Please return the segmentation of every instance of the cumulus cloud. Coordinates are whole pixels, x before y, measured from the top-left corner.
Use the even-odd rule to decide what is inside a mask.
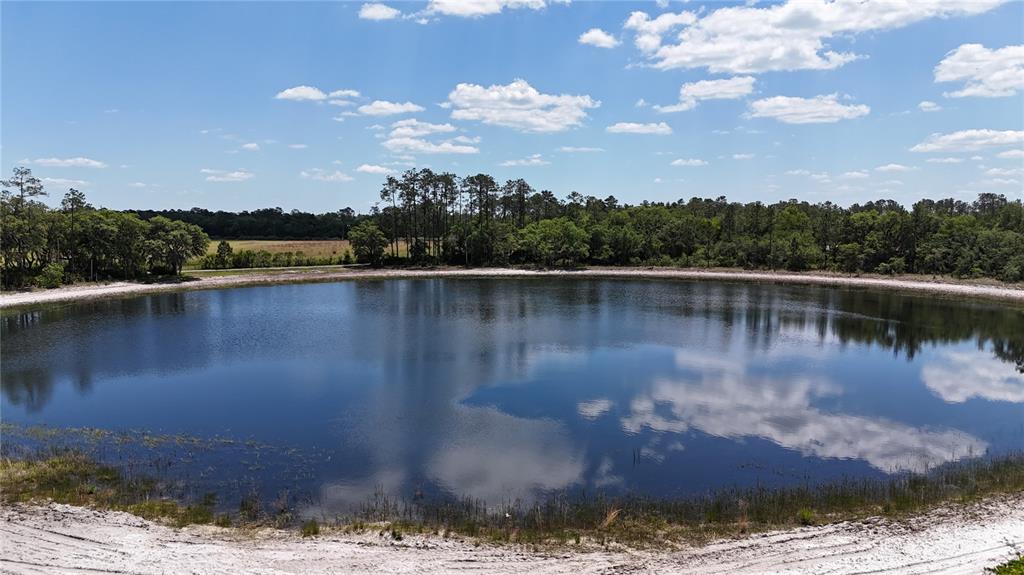
[[[401,11],[381,3],[368,3],[362,5],[359,12],[359,18],[369,20],[378,21],[395,19],[401,16]]]
[[[543,8],[548,4],[543,0],[430,0],[425,12],[429,14],[436,14],[470,18],[474,18],[501,13],[506,8],[511,9],[526,8],[537,10]]]
[[[253,173],[243,170],[239,170],[231,171],[225,170],[204,168],[199,171],[206,176],[205,180],[211,182],[239,182],[246,181],[254,177]]]
[[[705,68],[714,73],[757,73],[786,70],[820,70],[837,68],[860,57],[856,53],[835,51],[827,45],[833,38],[854,36],[861,33],[894,29],[930,18],[972,15],[985,12],[1000,4],[1002,0],[950,0],[943,2],[864,2],[860,0],[791,0],[785,3],[765,7],[737,6],[719,8],[699,17],[691,12],[667,13],[653,19],[645,12],[633,12],[623,27],[635,32],[635,45],[650,61],[653,67],[661,69]]]
[[[704,166],[708,164],[705,160],[693,158],[682,158],[671,161],[670,165],[674,166],[689,167]]]
[[[973,398],[978,398],[993,401],[1024,403],[1024,375],[1018,372],[1014,364],[1005,362],[988,354],[972,352],[946,351],[937,360],[924,365],[921,374],[925,385],[946,402],[961,403]]]
[[[248,151],[259,151],[260,147],[258,143],[254,142],[250,142],[242,145],[241,149]]]
[[[568,153],[589,153],[604,152],[605,150],[599,147],[587,147],[567,146],[563,146],[558,149],[558,151]]]
[[[318,168],[308,170],[304,170],[299,173],[301,178],[324,182],[344,182],[353,181],[352,177],[338,170],[330,171]]]
[[[392,152],[400,154],[414,154],[418,153],[435,154],[474,154],[479,152],[478,148],[469,144],[477,143],[479,139],[458,136],[441,142],[435,142],[425,139],[426,136],[449,133],[456,131],[455,127],[450,124],[436,124],[425,122],[410,118],[393,123],[390,131],[382,143],[383,146]]]
[[[647,391],[636,396],[630,403],[628,414],[620,420],[623,430],[635,434],[645,428],[658,432],[681,433],[692,428],[714,436],[736,439],[758,437],[808,456],[828,458],[857,458],[884,472],[914,471],[920,472],[941,463],[984,452],[987,445],[983,440],[953,429],[918,428],[884,418],[842,414],[818,409],[813,402],[818,398],[838,395],[842,390],[827,381],[807,378],[773,379],[748,373],[743,363],[716,360],[679,352],[676,363],[696,375],[685,379],[660,379]]]
[[[937,133],[932,134],[923,142],[914,146],[910,150],[916,152],[959,152],[979,150],[983,148],[1017,146],[1024,144],[1024,131],[1006,130],[1002,131],[987,129],[969,129],[945,134]]]
[[[669,135],[673,133],[672,128],[663,122],[657,123],[645,123],[619,122],[607,127],[606,131],[610,133],[650,134],[659,135]]]
[[[699,101],[706,100],[727,100],[738,99],[751,93],[756,79],[750,76],[740,76],[731,78],[716,80],[706,80],[683,84],[680,89],[678,104],[666,106],[654,106],[657,111],[665,113],[691,110],[696,107]]]
[[[1014,150],[1010,150],[998,153],[996,157],[1003,159],[1024,159],[1024,149],[1016,149]]]
[[[612,406],[611,400],[604,398],[597,399],[580,402],[577,406],[577,410],[581,417],[590,420],[594,420],[608,412]]]
[[[744,160],[753,159],[755,156],[755,154],[749,153],[736,153],[731,156],[733,160]]]
[[[952,98],[971,97],[1003,97],[1012,96],[1024,89],[1024,45],[1013,45],[991,50],[980,44],[964,44],[947,54],[934,70],[935,82],[964,82],[964,88],[943,94]]]
[[[929,158],[925,161],[929,163],[946,164],[956,164],[961,163],[964,161],[962,158],[952,157],[945,157],[941,158]]]
[[[391,169],[380,165],[362,164],[356,168],[356,172],[375,174],[388,174],[394,172]]]
[[[610,34],[598,28],[592,28],[579,36],[578,43],[608,49],[617,47],[621,42]]]
[[[359,107],[358,112],[363,115],[376,116],[398,115],[399,114],[419,112],[425,110],[422,106],[409,102],[400,103],[381,100],[376,100],[371,103]]]
[[[837,93],[829,95],[821,95],[811,98],[777,96],[754,101],[750,105],[750,116],[755,117],[773,118],[781,122],[793,124],[824,123],[833,123],[843,120],[852,119],[867,115],[871,109],[865,105],[846,105],[839,102]]]
[[[507,85],[493,85],[486,87],[474,84],[461,83],[449,94],[448,103],[452,110],[451,119],[479,121],[486,124],[508,127],[527,132],[560,132],[580,125],[587,116],[586,109],[599,107],[600,103],[586,95],[552,94],[542,94],[523,79],[517,79]]]
[[[395,138],[400,137],[410,137],[408,138],[420,137],[432,134],[453,132],[457,129],[451,124],[436,124],[420,121],[413,118],[394,122],[389,137]]]
[[[934,102],[930,101],[923,101],[918,104],[919,109],[924,112],[936,112],[942,110],[942,107]]]
[[[318,101],[326,99],[327,96],[324,92],[317,88],[305,85],[300,85],[282,91],[275,95],[275,99],[298,101]]]
[[[39,158],[32,160],[23,160],[21,163],[29,164],[46,167],[69,168],[106,168],[108,165],[103,162],[85,157],[58,158],[54,157],[48,158]]]

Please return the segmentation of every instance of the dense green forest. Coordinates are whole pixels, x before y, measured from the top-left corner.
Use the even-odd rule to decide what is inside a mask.
[[[13,179],[4,181],[2,255],[5,287],[113,277],[138,278],[151,274],[178,273],[186,260],[203,255],[210,235],[220,238],[349,238],[358,261],[374,264],[529,265],[572,267],[585,264],[732,267],[752,269],[823,270],[892,274],[911,273],[995,278],[1010,282],[1024,281],[1024,209],[1021,199],[982,193],[972,202],[950,199],[919,201],[909,208],[889,199],[842,207],[829,202],[813,204],[791,200],[769,204],[728,202],[724,196],[666,203],[621,204],[613,197],[601,199],[572,192],[562,201],[549,191],[536,191],[522,178],[501,184],[486,174],[463,177],[421,169],[385,179],[378,204],[367,214],[355,214],[350,208],[323,214],[269,209],[238,213],[191,210],[121,212],[91,208],[80,193],[71,189],[56,210],[35,199],[45,192],[27,168],[16,168]]]
[[[89,205],[81,192],[71,188],[64,196],[58,209],[51,209],[38,198],[47,195],[41,183],[27,168],[15,168],[10,179],[2,181],[3,190],[0,196],[0,251],[3,288],[30,286],[53,287],[78,280],[93,280],[111,278],[138,279],[153,275],[178,274],[187,259],[204,254],[210,239],[198,226],[161,217],[144,220],[133,214],[97,208]]]

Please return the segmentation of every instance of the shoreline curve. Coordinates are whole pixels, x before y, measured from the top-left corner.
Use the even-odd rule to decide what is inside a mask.
[[[590,268],[578,270],[534,270],[510,268],[359,269],[339,268],[330,269],[320,268],[312,269],[292,268],[261,271],[245,271],[230,275],[214,275],[173,283],[153,283],[115,282],[100,284],[73,285],[59,288],[0,294],[0,309],[5,309],[95,299],[130,297],[163,292],[286,284],[357,280],[451,278],[492,278],[499,279],[546,278],[662,279],[732,281],[858,288],[873,288],[1024,303],[1024,286],[1020,287],[937,280],[852,276],[833,274],[759,271],[658,268]]]

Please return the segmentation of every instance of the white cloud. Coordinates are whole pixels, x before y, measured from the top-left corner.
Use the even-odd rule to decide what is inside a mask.
[[[384,141],[382,145],[393,152],[403,154],[415,154],[419,153],[428,154],[474,154],[479,152],[478,148],[468,145],[459,144],[449,140],[438,143],[434,143],[423,139],[402,137],[403,138],[391,138]]]
[[[41,180],[44,185],[60,186],[62,187],[67,186],[78,186],[80,187],[89,185],[89,182],[77,179],[54,178],[48,177],[41,178]]]
[[[581,44],[589,45],[602,48],[616,48],[621,42],[610,34],[598,28],[592,28],[579,36],[578,41]]]
[[[424,111],[424,108],[411,102],[399,103],[380,100],[376,100],[369,104],[358,107],[359,114],[374,116],[384,116]]]
[[[548,165],[551,163],[546,160],[539,154],[534,154],[523,159],[509,160],[504,161],[500,165],[505,167],[520,166],[537,166]]]
[[[755,154],[747,153],[737,153],[732,155],[732,159],[737,160],[744,160],[753,159],[755,156]]]
[[[949,0],[942,2],[864,2],[860,0],[793,0],[763,8],[748,6],[722,7],[698,18],[693,13],[664,14],[653,20],[644,12],[633,12],[623,28],[636,31],[636,46],[659,69],[705,68],[714,73],[760,73],[769,71],[834,69],[860,57],[855,53],[834,51],[826,43],[837,37],[848,38],[864,32],[890,30],[929,18],[979,14],[996,6],[1003,0]],[[663,39],[671,30],[682,27],[680,31],[668,37],[671,43],[662,45]]]
[[[333,98],[357,98],[361,95],[359,91],[352,89],[342,89],[333,91],[328,94],[328,97]]]
[[[785,172],[786,175],[803,176],[808,176],[812,173],[805,169],[795,169],[793,170],[789,170]]]
[[[996,157],[1003,159],[1024,159],[1024,149],[1016,149],[1014,150],[1010,150],[998,153]]]
[[[839,102],[837,93],[809,98],[778,96],[755,101],[750,104],[750,116],[755,117],[773,118],[784,123],[796,124],[819,123],[833,123],[843,120],[852,119],[867,115],[871,110],[867,105],[844,105]]]
[[[907,172],[916,169],[916,168],[900,164],[892,163],[887,164],[879,166],[875,168],[875,171],[882,172]]]
[[[287,146],[292,149],[306,149],[308,146],[305,144],[291,144]]]
[[[1015,131],[1011,130],[1001,131],[986,129],[972,129],[944,134],[934,133],[923,142],[909,149],[915,152],[957,152],[972,151],[992,147],[1019,146],[1024,143],[1024,131]]]
[[[962,403],[974,397],[992,401],[999,401],[1017,403],[1024,403],[1024,376],[1017,372],[1016,367],[1011,363],[1002,361],[988,354],[949,351],[942,354],[939,360],[925,365],[921,372],[925,385],[946,402]]]
[[[692,12],[670,13],[664,13],[653,19],[646,13],[641,11],[633,11],[624,25],[624,29],[635,31],[635,46],[647,55],[655,53],[661,46],[662,36],[671,30],[680,26],[690,25],[696,21],[697,17]]]
[[[205,168],[200,170],[200,173],[206,174],[206,181],[213,182],[239,182],[246,181],[254,177],[253,173],[243,170],[239,170],[231,171]]]
[[[965,82],[964,88],[944,95],[951,98],[970,97],[1005,97],[1014,95],[1024,88],[1024,45],[1008,46],[991,51],[980,44],[964,44],[947,54],[934,70],[935,82]]]
[[[918,104],[919,109],[924,112],[936,112],[942,110],[942,107],[934,102],[930,101],[923,101]]]
[[[356,168],[356,172],[375,174],[388,174],[394,171],[384,166],[377,165],[363,164]]]
[[[376,21],[390,20],[401,16],[401,11],[381,3],[368,3],[362,5],[359,12],[358,18]]]
[[[241,149],[249,151],[259,151],[260,147],[258,143],[254,142],[250,142],[242,145]]]
[[[961,163],[964,161],[962,158],[952,157],[945,157],[941,158],[929,158],[925,161],[929,163],[944,164],[956,164]]]
[[[410,118],[392,123],[392,130],[388,136],[392,138],[405,137],[413,138],[425,136],[431,134],[455,132],[456,128],[450,124],[434,124],[420,121],[414,118]]]
[[[391,130],[382,144],[386,148],[394,153],[405,154],[425,153],[430,154],[450,153],[455,154],[473,154],[479,152],[478,148],[468,144],[476,143],[480,139],[460,136],[438,143],[434,143],[423,138],[426,136],[453,132],[457,129],[450,124],[436,124],[424,122],[411,118],[394,122],[391,126]]]
[[[47,167],[74,168],[107,168],[107,163],[84,157],[61,158],[51,157],[49,158],[40,158],[32,160],[24,160],[22,163],[30,164]]]
[[[610,133],[650,134],[661,135],[669,135],[673,133],[671,127],[664,122],[656,123],[642,123],[620,122],[607,127],[606,131]]]
[[[705,160],[693,158],[682,158],[671,161],[670,165],[675,166],[689,167],[704,166],[708,164]]]
[[[353,181],[352,177],[338,170],[329,171],[318,168],[307,170],[300,171],[300,177],[304,179],[308,179],[325,182],[344,182]]]
[[[656,110],[663,113],[685,111],[694,109],[701,100],[738,99],[751,93],[756,79],[750,76],[740,76],[731,78],[716,80],[704,80],[696,82],[683,84],[680,89],[679,103],[668,106],[655,106]]]
[[[149,186],[145,183],[136,181],[138,182],[133,182],[129,184],[129,187],[136,188],[145,188]]]
[[[870,174],[868,172],[861,170],[855,171],[849,171],[842,174],[839,177],[843,179],[865,179],[870,177]]]
[[[279,92],[274,99],[298,101],[318,101],[326,99],[327,95],[320,90],[314,87],[304,85],[300,85]]]
[[[437,14],[470,18],[475,18],[488,15],[498,14],[504,9],[528,8],[536,10],[546,7],[546,0],[430,0],[426,10],[426,14]]]
[[[553,94],[543,94],[520,78],[507,85],[492,85],[486,88],[475,84],[459,83],[448,97],[453,110],[451,114],[452,119],[480,121],[486,124],[508,127],[527,132],[560,132],[579,125],[587,116],[586,109],[599,107],[600,103],[585,95]]]
[[[602,148],[596,147],[585,147],[567,146],[563,146],[558,149],[558,151],[568,153],[591,153],[602,152],[606,151]]]
[[[623,431],[638,433],[645,428],[657,432],[680,433],[695,429],[712,436],[731,439],[760,438],[808,456],[844,459],[857,458],[886,473],[905,471],[922,472],[938,464],[982,453],[988,446],[984,440],[958,430],[939,427],[917,427],[880,417],[849,414],[818,408],[821,398],[837,397],[843,390],[826,380],[806,378],[772,379],[749,372],[743,361],[710,361],[705,357],[679,352],[676,363],[695,375],[684,379],[662,378],[630,400],[627,414],[620,419]]]
[[[1024,176],[1024,168],[990,168],[983,173],[988,176],[999,177],[1011,177]]]
[[[577,410],[581,417],[590,420],[596,419],[608,412],[613,405],[610,399],[604,398],[597,399],[580,402],[577,406]]]

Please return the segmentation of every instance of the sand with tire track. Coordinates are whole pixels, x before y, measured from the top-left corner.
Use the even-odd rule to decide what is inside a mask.
[[[299,268],[247,271],[231,275],[207,275],[190,281],[151,284],[120,282],[101,284],[75,285],[47,290],[38,290],[0,294],[0,308],[6,308],[98,298],[125,297],[165,291],[224,288],[289,283],[337,281],[358,279],[421,278],[449,277],[460,278],[600,278],[701,280],[767,282],[840,287],[893,289],[910,292],[994,299],[1013,302],[1024,302],[1024,286],[917,279],[870,277],[807,273],[756,272],[658,268],[595,268],[573,271],[548,270],[544,271],[502,268],[378,269],[335,266],[330,268],[303,269]]]
[[[980,574],[984,568],[1007,560],[1024,548],[1024,493],[994,498],[967,506],[947,506],[906,521],[875,519],[780,531],[712,543],[701,547],[684,545],[664,550],[605,549],[598,547],[537,550],[523,546],[482,544],[437,536],[407,536],[400,541],[376,534],[350,535],[328,532],[313,538],[301,538],[297,532],[266,529],[258,531],[200,526],[177,529],[159,525],[122,512],[100,511],[57,504],[0,507],[0,572],[16,574],[43,573],[252,573],[269,574],[330,573],[414,573],[426,575],[449,573],[527,573],[580,575],[593,573],[836,574],[890,573],[909,574]]]

